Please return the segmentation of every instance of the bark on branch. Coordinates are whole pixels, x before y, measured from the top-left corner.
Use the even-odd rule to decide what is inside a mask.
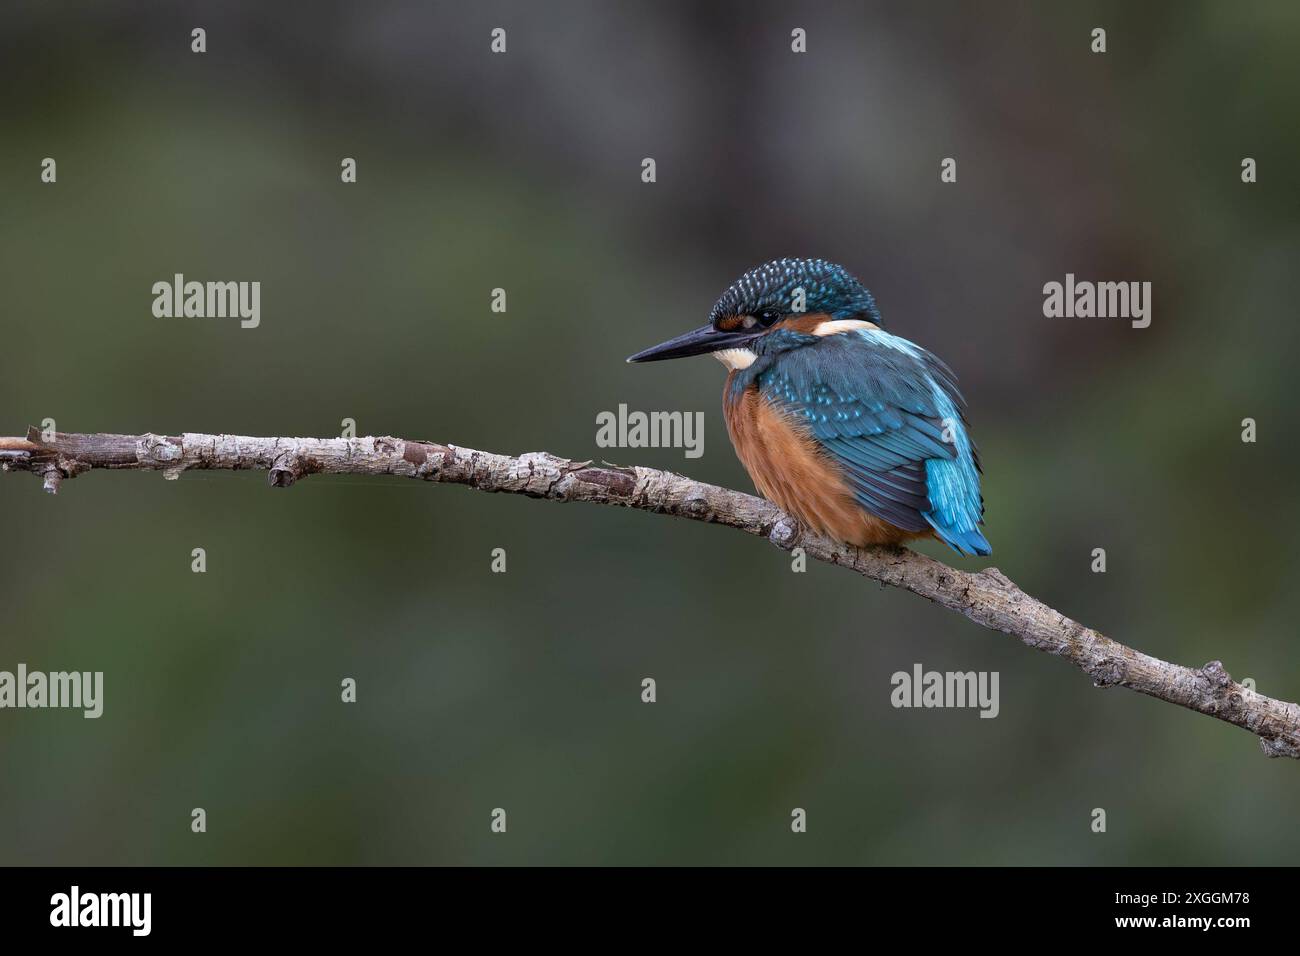
[[[46,491],[57,493],[62,481],[94,469],[160,470],[170,480],[191,469],[265,470],[273,487],[286,487],[311,474],[386,475],[465,485],[482,491],[512,493],[558,501],[583,501],[627,507],[724,525],[767,538],[784,551],[801,546],[808,557],[853,569],[863,576],[910,591],[988,628],[1013,635],[1029,647],[1061,657],[1081,669],[1100,687],[1121,686],[1225,721],[1256,734],[1266,755],[1300,758],[1300,707],[1255,692],[1233,681],[1218,660],[1194,669],[1153,658],[1074,621],[1023,592],[996,568],[967,573],[907,549],[857,549],[808,532],[766,500],[664,471],[573,461],[539,451],[511,457],[456,446],[386,437],[342,438],[267,438],[187,433],[179,436],[57,433],[46,438],[31,428],[25,438],[0,438],[0,469],[29,471],[41,477]]]

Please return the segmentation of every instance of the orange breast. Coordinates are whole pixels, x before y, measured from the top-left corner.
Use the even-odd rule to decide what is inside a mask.
[[[927,536],[923,533],[908,532],[870,514],[857,502],[836,464],[821,450],[802,425],[770,404],[751,386],[733,401],[729,400],[732,371],[724,397],[724,416],[735,451],[760,494],[811,528],[840,541],[858,546],[899,544],[904,540]]]

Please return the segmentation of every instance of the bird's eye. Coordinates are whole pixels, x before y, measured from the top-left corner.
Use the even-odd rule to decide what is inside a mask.
[[[741,324],[744,329],[751,329],[758,324],[757,319],[751,315],[747,315],[743,317]]]

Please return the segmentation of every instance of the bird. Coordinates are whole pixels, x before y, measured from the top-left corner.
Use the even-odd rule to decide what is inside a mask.
[[[728,287],[713,306],[707,324],[628,357],[629,364],[711,354],[728,369],[723,395],[724,420],[735,452],[760,494],[805,526],[846,545],[895,547],[919,538],[936,538],[964,556],[989,555],[992,548],[981,530],[984,514],[980,460],[970,435],[965,402],[951,368],[931,352],[887,331],[872,293],[843,266],[820,258],[781,258],[750,269]]]

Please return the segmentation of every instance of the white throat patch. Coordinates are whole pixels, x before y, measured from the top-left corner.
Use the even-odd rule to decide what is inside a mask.
[[[732,348],[715,351],[711,354],[725,366],[732,371],[748,368],[756,360],[756,354],[748,348]]]

